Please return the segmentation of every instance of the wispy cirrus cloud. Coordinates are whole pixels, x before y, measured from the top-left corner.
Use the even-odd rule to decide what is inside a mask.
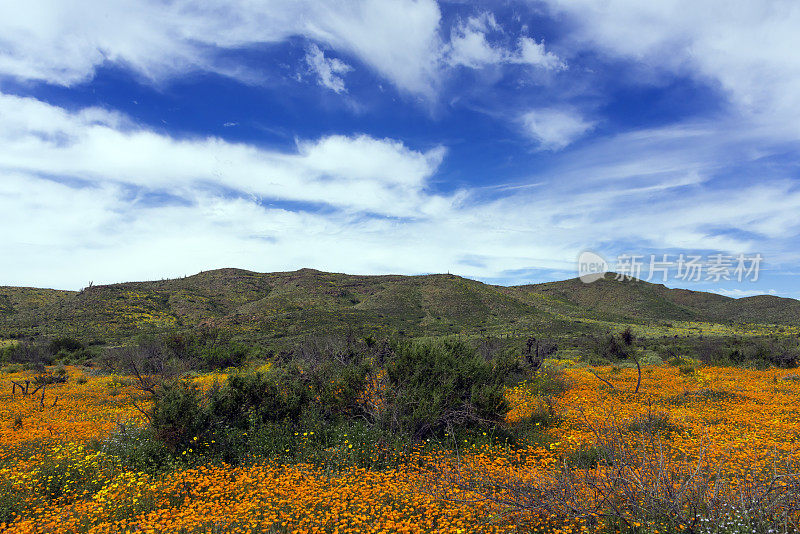
[[[110,64],[128,68],[142,79],[159,84],[196,71],[213,72],[254,84],[265,74],[254,67],[230,61],[231,51],[254,50],[300,37],[309,41],[304,61],[318,77],[320,85],[342,94],[345,88],[342,76],[355,67],[343,59],[326,57],[324,47],[352,57],[405,93],[433,101],[453,65],[480,68],[491,65],[519,64],[558,70],[567,65],[535,38],[521,34],[511,46],[487,42],[487,34],[503,30],[489,12],[456,23],[445,40],[440,7],[435,0],[359,1],[278,0],[267,4],[240,0],[177,0],[169,3],[156,0],[125,0],[103,3],[81,0],[67,4],[54,0],[33,0],[24,4],[0,6],[0,76],[72,86],[90,81],[99,67]]]
[[[215,0],[203,2],[188,0],[165,2],[154,0],[125,0],[101,3],[83,0],[67,4],[56,0],[34,0],[23,4],[3,4],[0,8],[0,73],[22,80],[39,80],[69,86],[89,80],[100,66],[110,63],[126,66],[145,79],[159,81],[197,70],[217,72],[236,77],[248,72],[229,65],[219,57],[218,51],[244,49],[282,42],[293,36],[304,37],[352,55],[393,83],[402,91],[430,96],[434,93],[439,75],[440,11],[435,0],[400,0],[392,3],[379,0],[333,2],[282,0],[266,3]]]
[[[698,81],[718,86],[738,111],[748,116],[750,120],[765,121],[775,132],[781,131],[795,138],[800,136],[800,56],[795,52],[800,46],[800,5],[790,0],[729,2],[724,0],[662,0],[655,2],[641,2],[637,0],[611,0],[604,2],[589,0],[544,0],[554,12],[567,18],[573,25],[573,31],[561,39],[564,45],[576,52],[585,50],[629,59],[638,66],[640,75],[644,66],[652,71],[652,80],[660,78],[667,84],[676,74],[693,76]]]

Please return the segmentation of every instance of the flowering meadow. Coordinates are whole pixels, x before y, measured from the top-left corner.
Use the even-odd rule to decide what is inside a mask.
[[[637,378],[636,368],[595,367],[594,372],[575,366],[562,370],[568,388],[548,397],[527,381],[507,391],[509,425],[530,425],[529,441],[510,443],[480,435],[455,438],[448,448],[420,445],[405,448],[392,465],[344,463],[339,465],[275,458],[256,458],[236,465],[204,460],[202,439],[178,452],[167,468],[134,470],[118,452],[120,436],[132,436],[146,421],[142,411],[148,401],[128,377],[90,373],[86,368],[66,367],[67,382],[46,387],[45,394],[25,395],[11,385],[33,379],[30,370],[0,374],[0,531],[9,533],[216,532],[557,532],[624,531],[646,533],[678,531],[711,532],[756,532],[740,510],[731,509],[727,521],[671,523],[663,518],[642,519],[632,506],[629,519],[612,520],[588,509],[603,487],[597,482],[615,463],[603,457],[609,427],[635,452],[657,443],[663,465],[696,469],[700,461],[717,468],[716,488],[745,484],[753,473],[764,473],[788,462],[800,451],[800,379],[792,370],[751,370],[729,367],[701,367],[689,373],[667,365],[644,367],[639,392],[633,393]],[[330,455],[378,458],[382,445],[342,433],[327,442]],[[566,472],[582,473],[572,480],[580,497],[560,496],[558,503],[578,502],[587,507],[570,516],[557,514],[554,493]],[[193,379],[207,386],[226,377],[221,375],[202,375]],[[299,446],[314,437],[300,431],[295,442]],[[777,492],[788,492],[777,477]]]

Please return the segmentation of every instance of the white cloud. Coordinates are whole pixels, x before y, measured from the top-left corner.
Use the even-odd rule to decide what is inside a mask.
[[[67,3],[56,0],[33,0],[23,3],[0,3],[0,73],[24,80],[40,80],[63,85],[72,85],[90,79],[98,67],[107,61],[126,65],[142,76],[158,81],[193,70],[208,70],[245,78],[251,75],[220,60],[215,52],[220,49],[234,49],[279,42],[293,36],[301,36],[355,56],[404,91],[431,96],[438,84],[440,39],[438,34],[440,13],[436,0],[354,1],[275,0],[271,2],[251,2],[247,0],[177,0],[171,3],[152,0],[123,0],[99,3],[92,0],[79,0]]]
[[[551,150],[561,150],[583,135],[593,127],[594,123],[588,121],[575,111],[570,109],[541,108],[527,111],[521,118],[525,133],[536,141],[542,149]]]
[[[309,68],[316,76],[319,85],[326,87],[337,93],[341,93],[346,92],[345,84],[342,75],[354,70],[351,66],[336,58],[326,58],[323,51],[317,46],[313,44],[309,46],[305,59]]]
[[[633,0],[545,0],[561,15],[566,15],[578,26],[575,34],[563,41],[577,49],[586,48],[632,59],[657,70],[687,74],[721,88],[740,112],[753,119],[765,121],[773,128],[785,131],[795,138],[800,137],[800,54],[795,53],[800,47],[800,4],[792,0],[745,0],[733,2],[725,0],[663,0],[656,2]]]
[[[299,141],[296,153],[274,152],[212,138],[180,140],[135,127],[123,116],[96,108],[72,112],[32,99],[0,94],[0,114],[4,119],[0,134],[4,149],[0,154],[0,168],[91,181],[114,181],[159,189],[181,190],[203,184],[213,184],[272,199],[326,203],[341,209],[371,212],[394,216],[416,216],[446,200],[424,194],[427,179],[433,174],[444,156],[444,149],[439,146],[424,153],[411,150],[396,141],[365,136],[330,136],[314,141]]]
[[[498,44],[492,44],[487,40],[487,35],[492,32],[503,33],[502,29],[490,13],[484,13],[479,16],[470,17],[465,21],[460,21],[452,28],[450,40],[445,49],[445,61],[452,66],[463,66],[475,69],[479,69],[489,65],[508,63],[525,64],[548,69],[559,69],[566,68],[566,64],[554,54],[545,50],[544,43],[538,43],[530,37],[521,37],[518,42],[518,50],[512,50]]]
[[[486,38],[487,32],[491,29],[497,29],[496,22],[493,18],[485,14],[479,17],[471,17],[455,25],[452,30],[447,57],[447,61],[454,66],[459,65],[474,68],[480,68],[488,64],[503,62],[504,52],[501,48],[496,48],[489,44]]]
[[[157,0],[119,0],[114,2],[33,0],[20,4],[0,3],[0,75],[70,86],[90,80],[98,68],[108,63],[124,66],[155,84],[192,71],[210,71],[251,83],[263,81],[265,74],[231,59],[229,51],[279,43],[298,36],[310,41],[305,61],[319,77],[320,84],[340,93],[346,91],[342,76],[352,68],[351,61],[326,58],[321,50],[327,48],[354,58],[407,93],[433,100],[449,67],[462,66],[478,69],[489,65],[520,64],[555,70],[566,68],[565,62],[531,37],[519,36],[513,46],[491,43],[486,38],[491,33],[506,35],[490,12],[458,21],[450,31],[450,41],[442,40],[441,14],[436,0],[316,0],[274,0],[268,3],[245,0],[176,0],[170,3]]]
[[[0,145],[0,272],[4,283],[78,288],[86,284],[184,275],[208,268],[234,266],[268,272],[306,267],[365,274],[451,272],[474,277],[495,277],[509,271],[532,269],[572,270],[578,252],[607,243],[629,243],[654,249],[713,249],[732,252],[761,252],[767,261],[798,265],[794,240],[800,229],[800,192],[789,180],[773,180],[721,189],[707,184],[708,177],[719,170],[720,153],[732,155],[725,164],[736,168],[761,157],[769,147],[762,144],[758,152],[744,150],[758,133],[712,124],[676,127],[631,133],[584,144],[571,153],[555,154],[552,167],[529,178],[542,187],[505,189],[495,198],[483,190],[461,191],[452,195],[435,194],[430,185],[445,153],[443,147],[420,152],[393,140],[338,135],[298,142],[295,151],[281,152],[211,138],[177,140],[139,127],[122,115],[95,108],[69,111],[29,98],[0,96]],[[279,204],[277,200],[295,201],[302,204]]]
[[[546,50],[543,42],[540,43],[529,37],[521,37],[519,40],[519,49],[517,53],[507,56],[510,62],[539,66],[544,68],[560,70],[566,68],[566,63],[553,53]]]

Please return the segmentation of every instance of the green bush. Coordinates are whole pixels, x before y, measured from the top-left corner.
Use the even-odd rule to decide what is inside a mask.
[[[228,344],[224,345],[210,345],[199,348],[198,353],[202,366],[206,368],[217,369],[240,366],[247,358],[249,351],[245,346],[237,344]]]
[[[566,391],[568,386],[563,372],[557,369],[550,367],[544,367],[533,375],[527,382],[533,393],[541,397],[545,397],[558,395]]]
[[[504,378],[501,374],[502,368],[497,370],[465,343],[457,341],[432,341],[428,342],[407,342],[399,346],[387,366],[388,392],[388,403],[384,418],[385,426],[395,432],[418,439],[463,427],[493,427],[501,424],[509,408],[504,393]]]
[[[99,442],[89,445],[108,455],[118,459],[125,470],[153,473],[159,472],[170,466],[173,456],[168,448],[161,440],[157,439],[155,434],[151,428],[121,424],[116,432],[102,442]]]
[[[155,401],[150,414],[150,422],[156,437],[174,452],[205,435],[209,429],[209,416],[207,407],[203,401],[203,397],[197,386],[186,381],[174,381],[164,385]]]
[[[507,436],[506,442],[516,442],[515,428],[505,424],[505,416],[509,408],[505,398],[505,385],[520,374],[519,357],[509,352],[487,360],[468,345],[452,341],[409,342],[396,346],[366,347],[331,351],[307,350],[290,361],[278,362],[267,372],[240,372],[231,374],[223,384],[203,393],[187,381],[168,381],[157,388],[152,409],[150,435],[173,456],[188,459],[197,454],[209,455],[229,463],[238,463],[254,456],[320,462],[328,466],[340,462],[362,465],[390,465],[397,456],[396,452],[420,440],[428,446],[476,437],[490,441]],[[544,369],[530,380],[538,395],[548,398],[566,389],[561,374]],[[541,439],[541,421],[550,424],[557,418],[552,405],[543,405],[540,424],[524,431]],[[378,376],[382,382],[377,401],[382,410],[364,402],[365,390]]]
[[[304,406],[308,401],[308,394],[296,387],[281,387],[275,377],[262,373],[242,373],[229,376],[224,385],[210,395],[209,416],[212,423],[220,427],[235,428],[243,431],[255,423],[282,422],[298,422]]]
[[[84,348],[84,345],[78,340],[69,336],[62,336],[54,339],[49,343],[48,348],[50,354],[55,355],[63,351],[65,354],[74,353]]]
[[[204,394],[187,382],[173,382],[162,387],[155,396],[151,419],[154,435],[174,453],[182,453],[189,448],[213,454],[229,462],[239,461],[251,454],[266,456],[293,450],[293,435],[300,434],[299,429],[337,427],[360,417],[358,398],[363,390],[369,366],[359,363],[326,362],[310,367],[299,362],[294,362],[284,367],[277,367],[266,373],[238,373],[230,375],[223,385]]]

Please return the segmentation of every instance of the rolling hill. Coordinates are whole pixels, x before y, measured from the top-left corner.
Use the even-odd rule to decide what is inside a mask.
[[[135,282],[89,287],[79,292],[31,288],[0,287],[0,338],[70,334],[88,341],[119,342],[139,333],[210,326],[225,327],[242,339],[265,344],[281,343],[310,334],[355,332],[415,336],[456,334],[479,335],[535,332],[586,332],[612,324],[645,324],[672,321],[698,321],[724,323],[800,324],[800,301],[770,296],[735,299],[715,294],[676,289],[640,281],[616,281],[610,276],[588,285],[577,279],[513,287],[495,286],[452,275],[395,276],[365,276],[330,273],[307,269],[289,272],[259,273],[237,269],[218,269],[183,278],[146,282]]]

